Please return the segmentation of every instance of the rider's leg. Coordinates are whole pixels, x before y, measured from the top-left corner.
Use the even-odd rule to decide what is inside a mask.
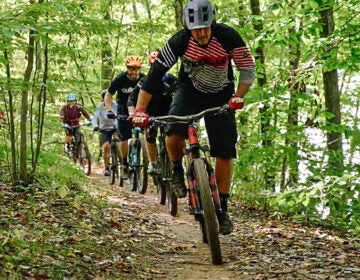
[[[177,134],[173,134],[166,137],[166,141],[167,149],[169,155],[169,159],[173,162],[172,182],[172,186],[174,193],[178,198],[182,198],[186,196],[186,190],[187,192],[186,186],[184,180],[184,171],[182,165],[182,161],[183,151],[185,147],[185,138]]]
[[[217,157],[216,159],[215,170],[215,175],[218,188],[221,202],[221,207],[224,212],[227,212],[227,201],[229,194],[233,168],[233,164],[232,159],[225,159]]]
[[[150,128],[150,129],[146,131],[146,137],[147,153],[149,161],[148,172],[148,174],[152,175],[156,175],[157,173],[157,165],[156,165],[158,153],[157,152],[156,138],[157,134],[157,130],[156,128],[154,129]]]
[[[219,192],[220,193],[229,194],[230,187],[233,169],[233,163],[232,159],[225,159],[218,157],[216,157],[215,172],[216,180]]]
[[[226,235],[231,233],[234,229],[233,223],[231,221],[228,215],[228,201],[231,181],[233,168],[232,159],[224,159],[216,156],[215,171],[215,175],[218,188],[221,206],[222,211],[217,213],[219,222],[219,232]]]
[[[122,141],[120,141],[119,144],[119,149],[121,156],[123,160],[123,164],[126,165],[127,165],[128,148],[128,141],[126,140]]]
[[[168,135],[166,138],[166,144],[169,157],[169,159],[173,162],[182,160],[183,152],[183,151],[185,147],[185,138],[179,135],[175,134],[171,135]]]
[[[70,135],[66,135],[65,138],[65,143],[68,144],[71,142],[72,136]]]
[[[148,174],[152,175],[156,175],[157,173],[157,167],[156,163],[157,159],[157,148],[156,143],[154,143],[146,142],[147,146],[147,151],[149,162],[148,170]]]
[[[108,141],[103,144],[103,154],[102,154],[104,162],[105,169],[108,169],[109,168],[110,150],[110,145],[109,141]]]

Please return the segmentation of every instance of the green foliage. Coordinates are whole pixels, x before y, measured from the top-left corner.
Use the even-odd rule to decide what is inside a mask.
[[[353,197],[352,183],[358,186],[354,179],[340,177],[341,181],[333,184],[327,179],[331,172],[327,169],[326,132],[342,133],[350,147],[344,151],[346,171],[354,171],[354,177],[358,176],[359,170],[358,164],[354,159],[359,152],[358,112],[359,89],[351,86],[358,79],[360,48],[359,18],[360,4],[355,0],[341,1],[264,1],[259,14],[253,14],[248,3],[236,1],[219,1],[215,3],[218,21],[228,24],[238,30],[254,54],[261,47],[266,58],[264,62],[256,61],[257,78],[267,78],[267,83],[261,87],[254,85],[246,97],[246,106],[238,116],[240,140],[238,144],[238,158],[235,163],[232,193],[251,207],[273,210],[288,215],[303,216],[316,221],[327,222],[355,230],[359,229],[359,220],[355,212],[359,212],[359,205],[355,200],[349,205],[344,201]],[[40,155],[35,180],[65,198],[68,191],[86,181],[81,172],[63,155],[62,141],[64,133],[59,124],[59,110],[66,94],[71,91],[76,92],[85,108],[91,113],[100,100],[99,93],[114,76],[125,69],[123,62],[126,55],[137,54],[145,61],[148,53],[155,48],[160,48],[176,30],[173,1],[150,1],[145,4],[136,0],[134,11],[133,2],[113,1],[110,6],[107,1],[45,1],[41,3],[34,2],[5,0],[0,2],[0,74],[2,78],[0,85],[2,110],[8,108],[10,91],[13,99],[16,146],[19,142],[21,92],[25,87],[23,78],[29,31],[36,31],[33,35],[36,40],[36,66],[30,82],[29,98],[38,101],[42,87],[46,88],[46,113]],[[322,72],[337,69],[341,78],[342,125],[336,125],[326,122],[334,116],[326,110],[322,77]],[[2,180],[9,180],[11,162],[8,127],[3,125],[0,129],[0,172]],[[291,46],[297,45],[300,53],[298,71],[295,80],[306,84],[307,91],[290,94],[288,81],[290,70]],[[336,27],[330,38],[320,38],[323,27],[320,22],[321,12],[333,4]],[[98,137],[88,128],[83,128],[84,133],[95,161],[98,154]],[[39,111],[38,104],[34,102],[29,116],[34,134],[38,124]],[[104,60],[102,51],[108,47],[111,72],[107,77],[102,77]],[[293,179],[294,166],[301,162],[306,167],[305,178]],[[48,50],[48,69],[45,85],[42,79],[44,73],[44,49]],[[317,207],[321,204],[331,211],[325,220]],[[290,114],[297,114],[297,125],[289,124]],[[180,66],[176,65],[171,71],[175,74]],[[8,78],[5,66],[10,66],[10,74]],[[314,134],[321,139],[320,143],[314,141]],[[144,63],[143,72],[147,72],[149,66]],[[29,147],[36,146],[28,140]],[[29,158],[33,151],[29,148]],[[77,197],[80,204],[83,198]]]

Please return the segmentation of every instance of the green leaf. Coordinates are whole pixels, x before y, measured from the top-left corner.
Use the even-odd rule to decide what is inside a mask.
[[[61,198],[65,198],[69,193],[69,191],[67,187],[65,186],[61,186],[57,189],[57,193]]]

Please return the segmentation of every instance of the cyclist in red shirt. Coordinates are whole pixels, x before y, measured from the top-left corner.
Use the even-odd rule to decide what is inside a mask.
[[[70,143],[73,135],[76,139],[80,139],[80,130],[79,125],[82,114],[87,120],[91,121],[91,117],[87,111],[77,103],[77,98],[75,93],[69,93],[66,99],[68,104],[64,104],[61,108],[60,113],[62,127],[66,129],[65,144],[65,152],[69,151]]]

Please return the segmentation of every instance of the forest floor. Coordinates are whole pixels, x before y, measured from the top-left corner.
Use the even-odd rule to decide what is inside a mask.
[[[0,279],[182,279],[311,279],[360,279],[360,240],[334,230],[271,218],[262,213],[244,208],[240,203],[230,202],[230,213],[235,225],[235,231],[229,236],[220,236],[224,265],[212,265],[208,246],[202,242],[199,226],[188,212],[186,199],[179,199],[179,216],[173,217],[169,214],[166,206],[158,203],[155,185],[150,184],[147,193],[143,195],[131,191],[126,183],[123,188],[108,185],[107,179],[101,175],[102,170],[97,169],[91,177],[91,185],[86,187],[91,197],[90,201],[76,190],[71,190],[74,195],[61,198],[54,196],[39,188],[32,197],[24,193],[15,193],[7,186],[0,184],[0,201],[1,205],[0,228]]]

